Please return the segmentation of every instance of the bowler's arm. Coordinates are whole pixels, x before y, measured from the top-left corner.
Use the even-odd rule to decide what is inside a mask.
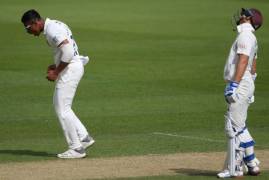
[[[47,76],[46,78],[50,81],[55,81],[58,77],[59,74],[66,68],[73,57],[72,48],[72,46],[66,38],[64,41],[63,41],[57,46],[61,52],[61,57],[59,65],[56,68],[56,65],[50,65],[48,68]]]
[[[61,60],[58,66],[56,67],[55,72],[57,75],[63,71],[68,65],[70,63],[66,62],[65,62]],[[65,40],[61,42],[58,46],[58,48],[64,49],[63,48],[63,46],[67,45],[69,42],[66,38]],[[69,53],[64,50],[62,50],[62,56],[67,56],[63,53]]]

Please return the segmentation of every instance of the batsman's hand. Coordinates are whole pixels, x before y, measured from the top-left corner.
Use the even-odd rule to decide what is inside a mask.
[[[226,87],[224,91],[224,95],[226,102],[230,104],[235,102],[236,98],[236,91],[239,85],[239,83],[233,81],[229,82],[226,86]]]
[[[50,69],[52,70],[48,70],[47,75],[47,77],[46,78],[50,81],[54,81],[58,78],[58,74],[56,70],[54,69]]]

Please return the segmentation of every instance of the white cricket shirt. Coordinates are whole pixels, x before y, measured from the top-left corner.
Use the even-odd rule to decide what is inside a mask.
[[[57,20],[52,20],[48,18],[46,18],[44,28],[44,34],[46,38],[48,45],[52,47],[54,52],[54,63],[58,66],[60,62],[61,54],[60,49],[59,51],[58,45],[66,39],[71,43],[73,44],[73,50],[72,54],[74,54],[74,57],[79,57],[78,48],[76,43],[74,39],[73,38],[72,33],[68,26],[62,22],[61,22]],[[72,61],[74,61],[79,58],[73,58]]]
[[[247,68],[242,78],[243,79],[252,79],[251,72],[251,70],[254,58],[257,58],[257,53],[258,47],[256,38],[253,32],[255,31],[251,24],[247,23],[243,23],[237,27],[238,34],[236,39],[231,47],[229,55],[225,65],[224,72],[224,80],[229,81],[233,80],[236,71],[236,67],[238,63],[239,58],[238,54],[243,54],[249,56]]]

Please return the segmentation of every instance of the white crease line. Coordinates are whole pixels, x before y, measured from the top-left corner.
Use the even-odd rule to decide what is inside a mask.
[[[177,137],[188,139],[199,140],[211,142],[224,143],[226,142],[222,140],[217,140],[206,138],[202,138],[193,136],[189,136],[174,134],[167,133],[157,132],[153,132],[153,134],[158,135],[168,136]]]
[[[198,140],[211,142],[220,143],[226,143],[226,141],[222,140],[216,140],[208,138],[202,138],[193,136],[189,136],[176,134],[167,133],[157,132],[153,132],[153,134],[158,135],[168,136],[175,137],[183,138],[188,139]],[[269,147],[268,145],[255,145],[255,147],[265,148],[268,149]]]

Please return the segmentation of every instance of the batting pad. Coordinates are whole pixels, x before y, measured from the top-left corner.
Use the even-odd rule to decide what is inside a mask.
[[[235,173],[235,138],[229,138],[228,141],[228,168],[231,176],[233,176]]]

